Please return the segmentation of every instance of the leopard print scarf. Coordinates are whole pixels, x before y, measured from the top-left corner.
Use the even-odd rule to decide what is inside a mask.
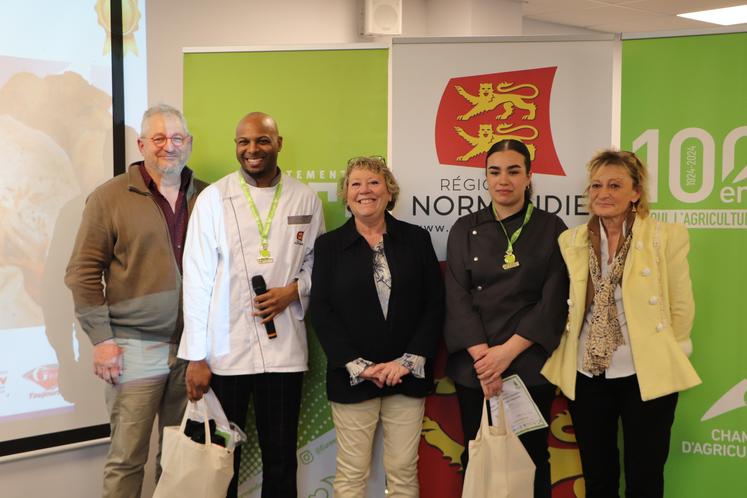
[[[585,354],[583,360],[583,368],[593,375],[602,375],[611,363],[612,355],[619,346],[625,343],[617,316],[617,310],[614,293],[622,278],[625,262],[632,239],[632,230],[628,230],[623,245],[618,251],[608,269],[607,275],[602,277],[601,266],[590,239],[589,244],[589,270],[594,289],[592,312],[589,333],[586,340]]]

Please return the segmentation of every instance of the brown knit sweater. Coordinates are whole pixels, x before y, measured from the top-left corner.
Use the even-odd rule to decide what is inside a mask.
[[[181,276],[176,263],[167,226],[163,214],[144,182],[137,163],[130,166],[128,171],[113,178],[96,189],[88,198],[65,277],[65,282],[72,292],[76,315],[83,329],[95,344],[114,337],[124,337],[178,343],[182,327],[181,304]],[[193,177],[187,191],[188,212],[191,213],[197,195],[207,184]]]

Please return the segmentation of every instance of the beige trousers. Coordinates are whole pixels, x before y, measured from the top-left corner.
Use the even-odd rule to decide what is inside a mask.
[[[157,458],[156,479],[160,477],[160,459],[162,435],[164,426],[180,425],[187,402],[185,380],[186,362],[179,360],[167,375],[135,380],[113,386],[107,385],[106,394],[106,401],[110,416],[111,436],[111,444],[104,468],[103,498],[140,498],[145,466],[148,457],[150,437],[156,415],[158,415],[159,447]]]
[[[378,422],[382,422],[384,453],[383,459],[387,483],[387,498],[419,498],[419,488],[417,472],[418,450],[424,413],[425,399],[408,397],[403,395],[392,395],[352,404],[330,403],[337,436],[337,448],[336,473],[333,487],[336,498],[364,498],[366,483],[370,473],[372,449],[374,436]]]

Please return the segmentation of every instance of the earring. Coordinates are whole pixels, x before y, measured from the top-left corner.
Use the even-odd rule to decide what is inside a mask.
[[[631,212],[635,214],[637,212],[636,207],[636,203],[632,203],[631,206]]]

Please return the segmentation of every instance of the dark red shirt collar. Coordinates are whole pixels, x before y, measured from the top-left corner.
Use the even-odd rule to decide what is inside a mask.
[[[146,186],[152,193],[158,192],[158,186],[145,167],[144,163],[139,163],[139,170]],[[182,169],[181,176],[180,192],[186,193],[192,177],[193,173],[189,167],[186,166]]]
[[[189,215],[187,204],[187,193],[192,177],[192,171],[185,166],[182,171],[181,176],[181,183],[178,196],[173,211],[169,202],[160,192],[156,183],[148,172],[144,164],[140,163],[139,168],[145,184],[150,192],[153,200],[160,209],[168,231],[175,259],[180,272],[182,269],[182,259]]]

